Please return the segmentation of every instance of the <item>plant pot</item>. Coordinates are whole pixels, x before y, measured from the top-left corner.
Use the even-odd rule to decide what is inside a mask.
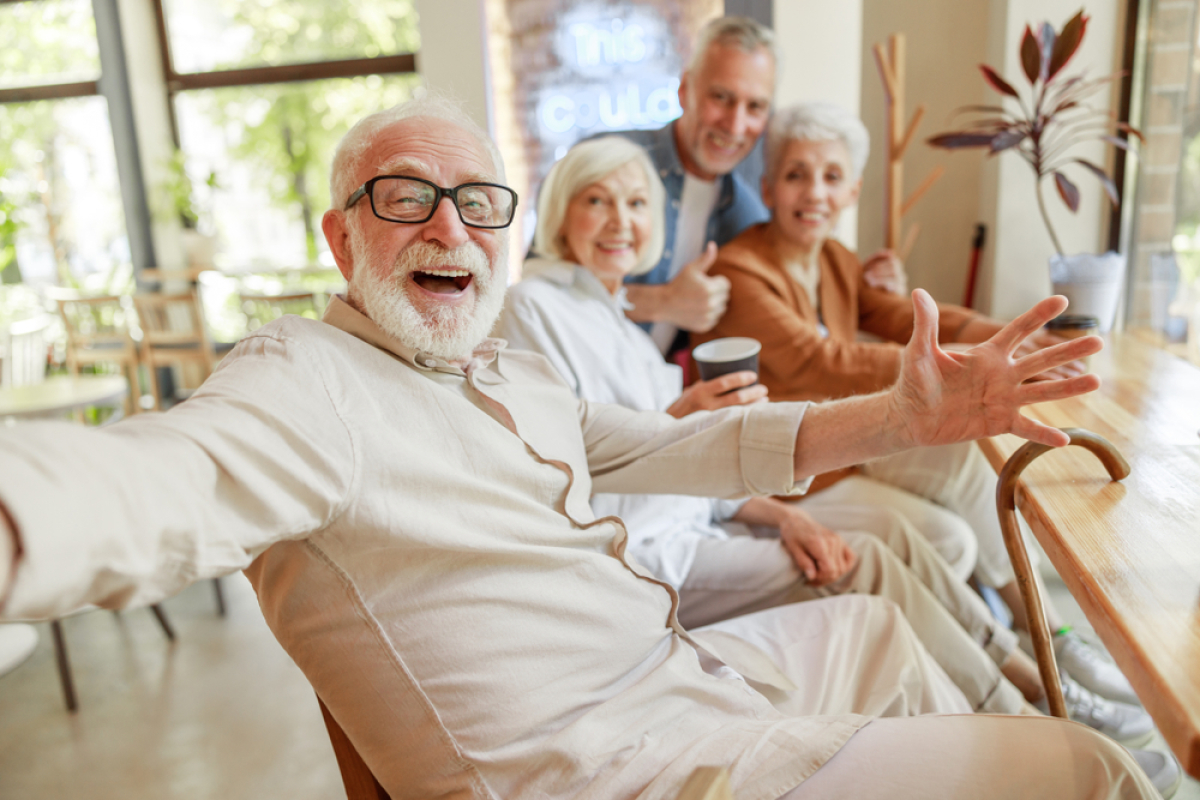
[[[215,251],[215,238],[191,228],[184,228],[181,233],[185,259],[188,267],[193,269],[212,268]]]
[[[1068,314],[1094,316],[1099,322],[1099,332],[1104,333],[1112,329],[1124,284],[1125,258],[1122,254],[1111,251],[1104,254],[1077,254],[1068,256],[1054,255],[1050,261],[1050,274],[1054,293],[1066,296],[1069,301]]]

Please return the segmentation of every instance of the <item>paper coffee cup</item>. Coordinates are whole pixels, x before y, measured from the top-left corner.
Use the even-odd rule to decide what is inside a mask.
[[[711,341],[695,347],[692,352],[692,358],[696,363],[701,379],[705,381],[735,372],[744,371],[751,371],[758,374],[758,356],[762,345],[755,339],[744,337],[730,337]]]

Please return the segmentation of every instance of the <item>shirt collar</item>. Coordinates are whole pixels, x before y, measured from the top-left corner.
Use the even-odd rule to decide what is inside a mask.
[[[435,371],[460,375],[469,374],[492,363],[499,352],[508,345],[503,339],[485,338],[475,349],[465,370],[440,358],[408,346],[379,327],[375,322],[352,306],[340,295],[334,295],[330,300],[323,317],[323,321],[360,339],[369,344],[392,354],[413,367],[425,371]]]
[[[621,286],[616,295],[612,294],[596,276],[583,266],[563,260],[552,261],[539,259],[534,277],[539,278],[566,288],[576,288],[589,297],[603,300],[611,304],[621,313],[633,307],[627,299],[625,285]]]

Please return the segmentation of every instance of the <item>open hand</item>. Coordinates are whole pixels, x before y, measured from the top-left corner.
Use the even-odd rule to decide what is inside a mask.
[[[752,371],[742,371],[721,376],[708,381],[701,381],[686,387],[681,395],[665,412],[679,419],[696,411],[717,409],[735,405],[766,401],[767,387],[754,383],[757,379],[757,374]]]
[[[888,413],[904,432],[906,446],[923,446],[956,443],[1009,432],[1050,446],[1064,446],[1070,441],[1065,433],[1022,416],[1020,408],[1025,405],[1075,396],[1097,389],[1100,380],[1095,375],[1078,375],[1026,383],[1030,379],[1100,351],[1103,345],[1099,337],[1090,336],[1055,344],[1022,356],[1017,350],[1048,321],[1066,309],[1066,299],[1060,296],[1045,299],[1006,325],[988,340],[962,353],[946,353],[937,343],[937,308],[930,295],[919,289],[914,291],[914,332],[903,354],[900,376],[889,392]]]
[[[857,563],[857,555],[837,533],[823,526],[802,510],[789,507],[789,513],[780,524],[780,540],[799,570],[805,577],[809,585],[816,587],[827,585],[840,579]]]
[[[720,319],[728,303],[730,284],[725,276],[711,276],[706,274],[716,260],[717,248],[715,243],[709,242],[700,257],[686,265],[667,285],[667,298],[659,318],[687,331],[702,333],[712,329]]]

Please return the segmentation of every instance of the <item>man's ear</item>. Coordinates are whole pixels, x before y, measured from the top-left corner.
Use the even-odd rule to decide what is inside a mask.
[[[679,104],[685,114],[688,110],[687,97],[690,73],[689,71],[685,71],[680,78],[680,83],[677,91]]]
[[[352,277],[354,266],[350,244],[350,235],[345,212],[329,209],[322,217],[322,229],[335,261],[339,270],[348,284]]]

